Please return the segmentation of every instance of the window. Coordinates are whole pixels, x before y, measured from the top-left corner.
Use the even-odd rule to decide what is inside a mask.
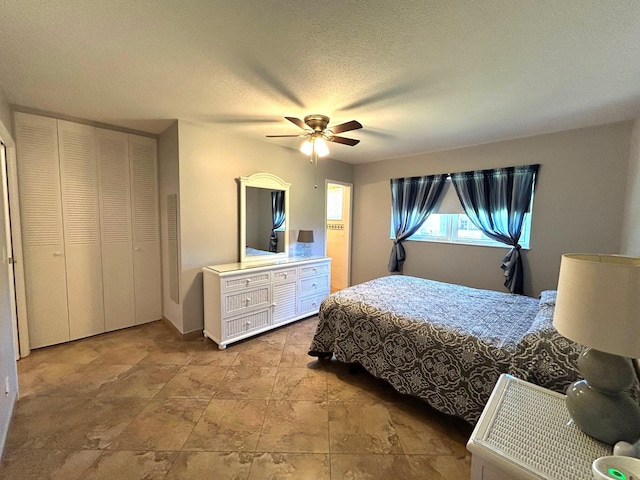
[[[465,214],[431,214],[415,234],[407,239],[414,241],[429,241],[476,245],[505,247],[505,244],[493,240],[480,231],[469,219]],[[523,226],[521,237],[519,242],[522,248],[529,248],[530,239],[531,213],[526,213],[524,217]],[[391,238],[394,238],[393,230],[393,226],[391,223]]]
[[[334,221],[341,221],[343,214],[343,187],[338,185],[334,185],[330,184],[327,189],[327,220]]]

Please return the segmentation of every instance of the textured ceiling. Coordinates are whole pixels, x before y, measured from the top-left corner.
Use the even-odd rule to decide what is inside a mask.
[[[299,138],[266,139],[263,135],[301,132],[282,117],[318,113],[330,116],[332,125],[357,118],[365,128],[344,135],[362,140],[356,147],[330,144],[330,157],[353,164],[640,117],[640,1],[566,0],[406,1],[305,1],[300,0],[188,1],[167,0],[77,1],[0,0],[0,85],[9,103],[159,134],[176,117],[285,147],[298,148]]]

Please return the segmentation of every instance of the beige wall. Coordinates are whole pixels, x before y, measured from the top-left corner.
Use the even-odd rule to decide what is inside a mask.
[[[531,249],[523,252],[525,267],[525,294],[538,295],[541,290],[556,288],[561,254],[569,252],[619,252],[629,158],[631,123],[625,122],[589,128],[396,159],[356,166],[354,176],[354,229],[352,267],[352,284],[388,274],[387,268],[392,242],[389,238],[390,216],[390,178],[537,163],[541,164],[534,203],[532,221]],[[405,242],[407,257],[404,274],[505,292],[500,261],[508,249],[423,242]]]
[[[0,121],[6,133],[11,136],[12,132],[11,111],[9,106],[4,95],[4,93],[0,88]],[[3,141],[7,144],[8,139]]]
[[[625,213],[622,237],[621,253],[626,255],[640,257],[640,118],[634,122],[631,143],[626,200]]]
[[[319,255],[324,254],[324,186],[326,178],[349,182],[353,181],[353,165],[322,158],[318,165],[317,184],[321,187],[315,188],[314,169],[300,152],[261,141],[232,136],[208,126],[179,121],[178,126],[179,149],[180,216],[183,316],[182,333],[203,329],[202,266],[238,261],[238,207],[239,199],[236,178],[260,172],[268,172],[279,176],[285,181],[291,183],[290,194],[290,249],[295,249],[298,229],[313,229],[317,240],[313,245],[313,253]]]

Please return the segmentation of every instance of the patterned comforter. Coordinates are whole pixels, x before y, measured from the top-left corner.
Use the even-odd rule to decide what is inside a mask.
[[[401,393],[415,395],[442,412],[460,417],[475,425],[500,374],[507,373],[560,392],[579,377],[575,364],[581,347],[558,334],[552,325],[555,291],[544,291],[540,299],[449,284],[407,276],[395,275],[376,279],[338,292],[325,299],[320,308],[319,323],[310,348],[309,355],[322,356],[333,353],[338,361],[361,364],[371,374],[388,382]]]

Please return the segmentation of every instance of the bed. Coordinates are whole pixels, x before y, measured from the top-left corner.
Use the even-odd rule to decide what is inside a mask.
[[[277,253],[264,250],[257,249],[252,247],[246,246],[245,253],[246,256],[255,256],[270,255],[274,255]]]
[[[555,291],[544,291],[539,299],[439,282],[401,275],[393,275],[380,278],[336,292],[324,300],[320,308],[318,325],[308,354],[325,358],[333,354],[338,361],[359,364],[371,374],[388,382],[399,392],[417,396],[439,411],[460,417],[472,424],[476,424],[500,374],[507,373],[562,393],[569,384],[580,377],[575,364],[582,347],[560,335],[552,326]]]

